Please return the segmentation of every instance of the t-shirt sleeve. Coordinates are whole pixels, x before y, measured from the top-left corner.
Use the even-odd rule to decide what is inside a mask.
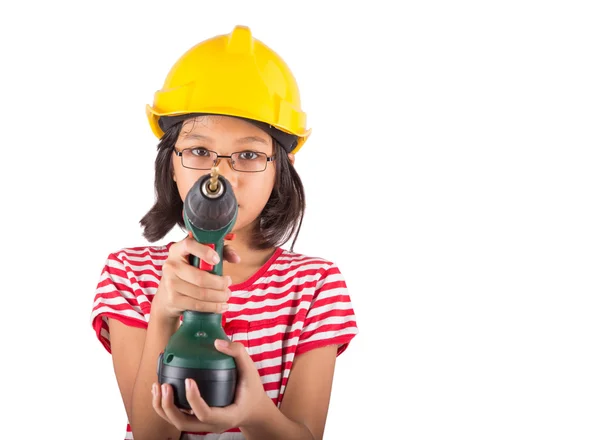
[[[142,328],[147,328],[150,309],[150,301],[139,287],[136,274],[130,265],[124,259],[123,253],[110,253],[102,270],[96,290],[91,317],[91,323],[97,337],[109,353],[111,352],[108,318],[113,318],[127,325]]]
[[[325,270],[321,279],[317,282],[314,296],[306,316],[303,328],[300,334],[296,354],[296,356],[316,348],[334,344],[338,345],[337,355],[339,356],[348,347],[349,343],[358,333],[356,318],[348,291],[346,283],[337,265],[331,263]]]

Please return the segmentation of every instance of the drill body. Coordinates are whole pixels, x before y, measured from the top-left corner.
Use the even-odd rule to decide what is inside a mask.
[[[215,338],[229,340],[222,326],[222,314],[190,311],[184,311],[182,324],[171,337],[163,353],[159,355],[157,371],[159,384],[168,383],[173,387],[175,406],[184,409],[191,409],[185,393],[185,378],[195,379],[202,397],[210,407],[223,407],[233,403],[237,381],[237,368],[233,358],[217,350],[214,345]],[[202,261],[196,256],[190,255],[190,264],[194,266],[218,275],[222,275],[224,238],[233,229],[237,216],[237,201],[229,182],[214,169],[210,175],[202,176],[191,188],[184,201],[183,217],[186,228],[192,233],[194,239],[213,248],[220,257],[219,263],[213,266]]]

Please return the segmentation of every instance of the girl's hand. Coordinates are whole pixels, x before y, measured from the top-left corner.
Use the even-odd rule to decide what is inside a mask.
[[[219,255],[208,246],[198,243],[190,234],[185,239],[172,245],[167,258],[163,265],[163,274],[158,288],[152,302],[152,313],[167,319],[178,319],[185,310],[216,313],[223,313],[227,308],[227,302],[231,293],[229,289],[231,278],[216,275],[192,266],[189,262],[189,256],[193,254],[209,264],[218,264],[213,258]],[[240,258],[230,246],[226,245],[224,249],[224,259],[232,263],[240,262]]]
[[[162,388],[155,382],[152,387],[153,397],[152,403],[155,410],[160,416],[181,431],[194,432],[209,432],[220,433],[230,429],[250,425],[266,413],[266,408],[273,404],[264,390],[259,374],[254,363],[243,345],[237,342],[217,340],[214,346],[220,351],[234,357],[238,371],[238,379],[234,403],[226,407],[209,407],[203,399],[194,380],[186,379],[186,396],[194,414],[185,413],[174,405],[173,392],[171,385],[164,384]]]

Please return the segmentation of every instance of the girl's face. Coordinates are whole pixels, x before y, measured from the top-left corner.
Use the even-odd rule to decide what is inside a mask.
[[[198,117],[185,121],[175,145],[176,149],[180,151],[187,148],[203,148],[214,151],[221,155],[230,155],[235,152],[248,151],[262,152],[271,157],[274,152],[274,143],[270,135],[248,122],[234,117],[214,115],[207,115]],[[231,184],[239,206],[237,220],[232,231],[239,231],[250,225],[256,220],[266,204],[273,188],[275,179],[275,171],[274,162],[268,162],[265,171],[250,173],[233,170],[227,159],[221,159],[218,165],[219,174],[223,175]],[[183,167],[181,160],[173,151],[173,178],[177,185],[181,199],[185,200],[186,195],[195,182],[202,176],[210,173],[210,170],[196,170]]]

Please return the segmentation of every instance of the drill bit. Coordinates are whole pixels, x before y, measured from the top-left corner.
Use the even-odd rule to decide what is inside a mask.
[[[217,192],[218,188],[218,167],[214,166],[211,170],[211,175],[209,185],[209,190],[212,192]]]

